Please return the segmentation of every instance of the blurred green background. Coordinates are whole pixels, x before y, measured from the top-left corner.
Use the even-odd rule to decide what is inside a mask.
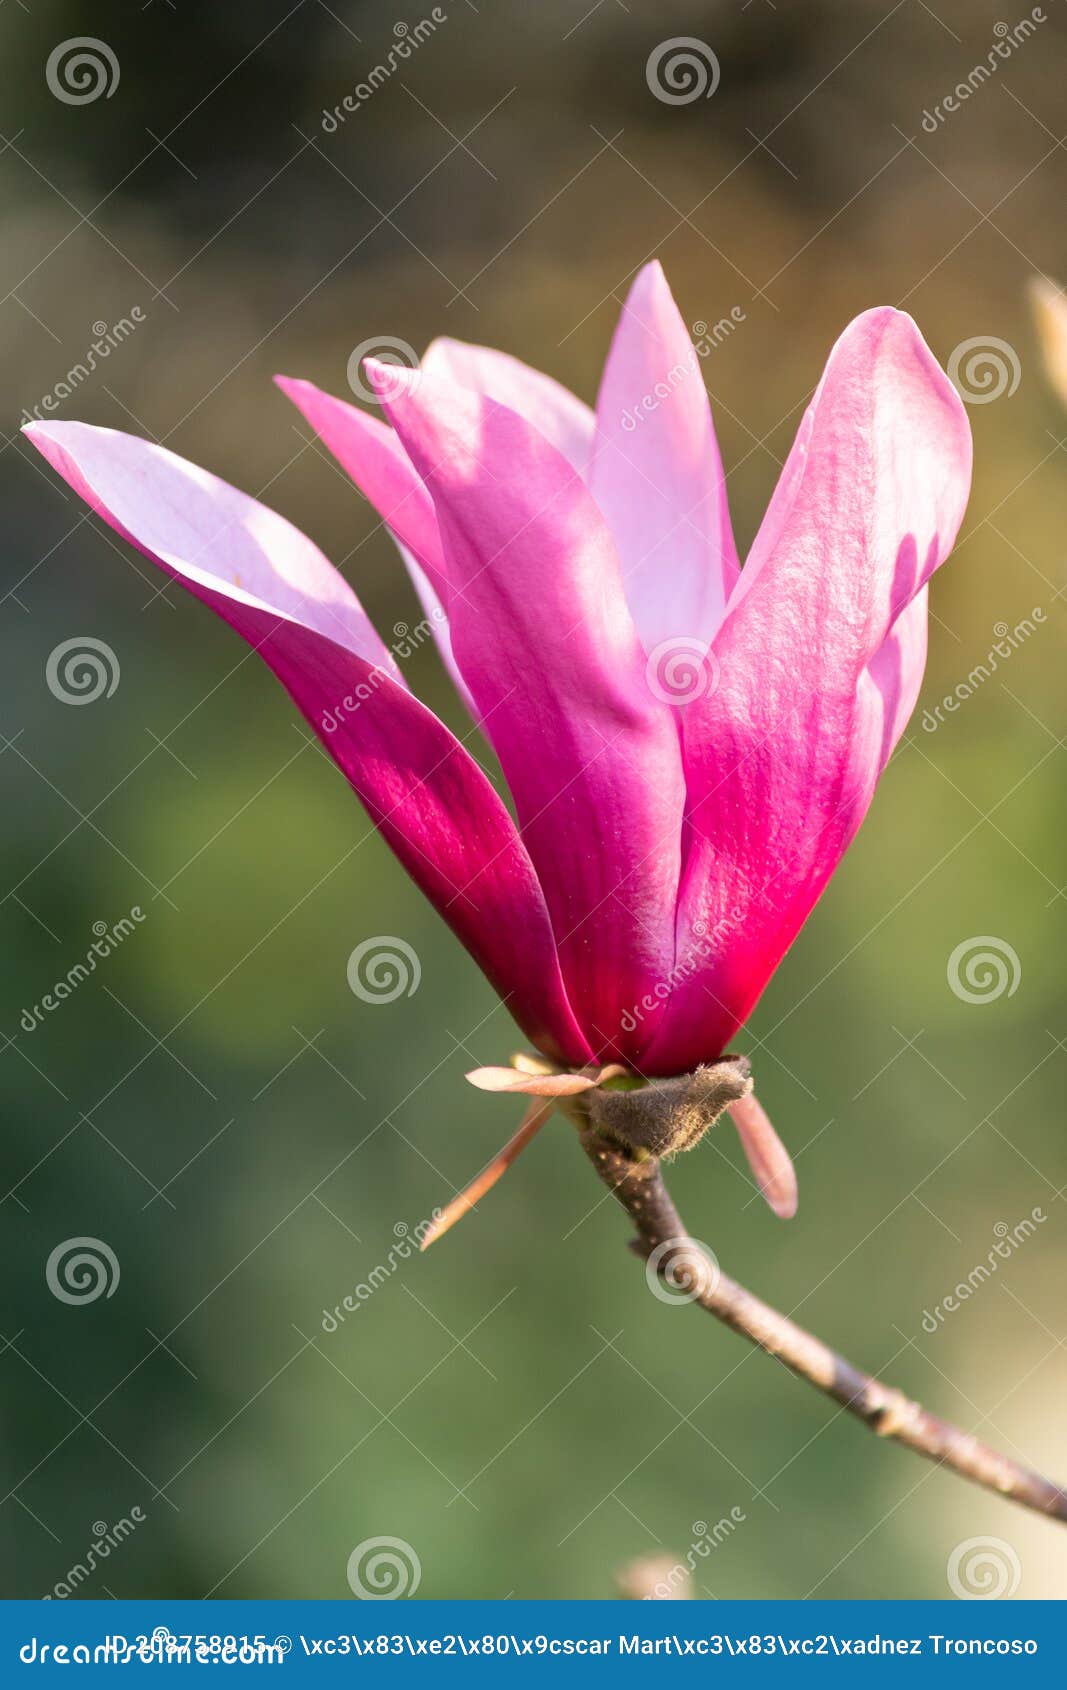
[[[1064,1534],[882,1443],[700,1314],[656,1301],[562,1121],[552,1125],[479,1212],[425,1258],[404,1261],[335,1333],[321,1320],[504,1140],[518,1109],[466,1087],[465,1069],[506,1058],[516,1034],[483,979],[396,866],[277,685],[223,626],[95,524],[17,436],[18,423],[88,350],[96,323],[146,319],[54,413],[150,434],[285,511],[345,570],[384,633],[418,615],[389,539],[269,381],[280,370],[345,394],[348,354],[369,337],[451,334],[513,350],[592,398],[627,279],[646,256],[661,256],[688,324],[745,317],[706,361],[740,545],[747,546],[831,342],[853,314],[881,301],[911,310],[943,363],[967,340],[1005,342],[1006,390],[972,406],[977,479],[961,545],[935,584],[924,698],[857,843],[740,1040],[801,1174],[800,1216],[784,1226],[754,1199],[729,1128],[673,1169],[681,1210],[731,1272],[867,1366],[1033,1464],[1067,1475],[1063,1010],[1067,420],[1043,377],[1024,292],[1031,274],[1067,277],[1062,104],[1067,27],[1059,4],[953,115],[922,121],[1018,21],[997,0],[814,0],[808,4],[450,4],[432,36],[333,134],[320,121],[430,9],[294,0],[180,6],[5,6],[2,41],[3,661],[3,1395],[5,1594],[44,1595],[135,1507],[145,1518],[77,1590],[91,1596],[346,1596],[349,1553],[367,1538],[398,1537],[419,1557],[422,1597],[610,1596],[621,1564],[647,1552],[685,1557],[704,1523],[744,1516],[697,1568],[698,1595],[942,1597],[956,1546],[990,1536],[1018,1597],[1067,1591]],[[345,981],[352,947],[378,933],[402,937],[422,959],[419,990],[388,1005],[361,1003]],[[112,95],[74,106],[51,95],[44,68],[55,45],[83,34],[106,40],[122,71]],[[114,695],[74,709],[45,684],[54,647],[85,635],[111,646],[122,670]],[[648,55],[676,35],[706,41],[722,68],[715,96],[672,106],[649,90]],[[103,1239],[121,1265],[115,1294],[72,1306],[50,1294],[44,1265],[58,1243]],[[949,955],[978,935],[1019,957],[1018,988],[971,1004],[948,988]],[[134,905],[146,919],[71,997],[30,1033],[19,1018]],[[1046,620],[932,733],[920,721],[1035,606]],[[959,1311],[923,1330],[930,1311],[1036,1206],[1046,1218]],[[413,685],[455,725],[462,720],[427,644],[407,666]]]

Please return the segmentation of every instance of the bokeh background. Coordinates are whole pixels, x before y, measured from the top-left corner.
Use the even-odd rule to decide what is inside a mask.
[[[829,345],[855,312],[884,301],[911,310],[943,363],[968,340],[1004,342],[972,400],[976,485],[961,544],[935,586],[924,698],[859,839],[745,1032],[763,1098],[799,1161],[801,1212],[783,1226],[755,1199],[727,1128],[673,1171],[682,1212],[732,1272],[867,1366],[1039,1467],[1067,1475],[1064,939],[1067,418],[1043,375],[1025,293],[1031,276],[1067,277],[1062,118],[1067,26],[1059,0],[954,114],[922,121],[1026,13],[974,0],[447,3],[442,23],[334,133],[321,120],[431,9],[339,0],[234,0],[227,6],[7,4],[1,14],[3,674],[2,1326],[5,1594],[45,1595],[135,1508],[144,1519],[77,1590],[89,1596],[345,1596],[352,1548],[388,1535],[418,1554],[421,1596],[612,1596],[619,1566],[638,1554],[685,1555],[718,1520],[734,1521],[696,1570],[698,1595],[943,1597],[959,1544],[993,1538],[994,1587],[1026,1598],[1067,1592],[1064,1534],[880,1442],[702,1315],[657,1302],[624,1246],[625,1228],[556,1122],[474,1217],[425,1258],[404,1260],[334,1333],[322,1321],[510,1132],[516,1110],[465,1086],[465,1069],[505,1058],[516,1035],[479,973],[408,883],[276,684],[224,627],[93,522],[18,436],[18,424],[86,353],[100,323],[145,319],[54,413],[149,434],[282,509],[340,564],[388,638],[418,614],[387,535],[269,381],[280,370],[344,394],[351,349],[372,337],[450,334],[514,350],[592,399],[620,300],[639,263],[660,256],[689,324],[744,316],[706,361],[741,547],[749,542]],[[360,1002],[345,980],[353,946],[379,933],[403,938],[422,962],[419,990],[388,1005]],[[112,93],[74,106],[49,91],[45,63],[58,43],[85,34],[107,42],[121,71]],[[122,671],[113,695],[72,708],[45,683],[56,645],[86,635],[112,647]],[[650,53],[677,35],[705,41],[722,71],[714,97],[666,104],[645,77]],[[105,1241],[121,1267],[113,1295],[67,1305],[45,1283],[49,1253],[78,1236]],[[21,1016],[134,905],[145,915],[117,952],[31,1033]],[[983,935],[998,945],[1014,984],[964,1002],[946,978],[953,950]],[[957,1312],[925,1329],[923,1318],[1035,1208],[1044,1217]],[[932,732],[922,717],[1027,616],[1035,630]],[[428,642],[407,665],[414,686],[456,726],[461,721]]]

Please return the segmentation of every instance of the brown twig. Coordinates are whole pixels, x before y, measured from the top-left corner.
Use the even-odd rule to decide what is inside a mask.
[[[636,1154],[590,1125],[580,1128],[581,1142],[598,1175],[629,1215],[638,1233],[631,1245],[680,1291],[844,1407],[882,1437],[891,1438],[980,1485],[1037,1512],[1067,1523],[1067,1492],[955,1426],[932,1415],[913,1400],[852,1366],[820,1341],[722,1273],[686,1231],[663,1180],[659,1159]]]

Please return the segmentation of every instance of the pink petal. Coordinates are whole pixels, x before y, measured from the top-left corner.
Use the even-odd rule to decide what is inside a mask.
[[[437,522],[431,499],[392,429],[381,420],[323,392],[309,382],[276,375],[275,384],[293,402],[385,522],[392,535],[430,625],[440,657],[464,703],[476,719],[470,695],[454,661],[446,612],[440,595],[448,589],[443,573]]]
[[[950,551],[967,501],[971,459],[970,432],[962,405],[909,317],[887,308],[861,315],[836,344],[713,647],[719,683],[684,711],[683,732],[689,799],[689,849],[679,906],[678,967],[689,971],[676,987],[645,1071],[678,1072],[718,1053],[742,1023],[815,902],[864,816],[889,749],[914,701],[924,653],[923,611],[912,609],[930,575]]]
[[[580,474],[585,475],[592,450],[596,419],[590,408],[554,379],[530,367],[506,353],[442,337],[431,342],[422,361],[422,371],[441,381],[468,387],[518,413],[565,457]]]
[[[477,708],[455,660],[448,617],[441,600],[430,579],[413,553],[398,539],[396,544],[424,613],[425,622],[429,625],[443,666],[472,719],[477,723],[479,719]]]
[[[798,1203],[798,1190],[795,1170],[788,1152],[775,1131],[766,1113],[753,1094],[749,1093],[746,1097],[728,1106],[728,1111],[737,1130],[752,1173],[761,1192],[771,1209],[779,1218],[790,1219],[796,1214]]]
[[[928,586],[924,587],[900,613],[885,639],[868,666],[862,685],[873,687],[878,696],[871,705],[882,716],[880,771],[887,763],[909,721],[921,689],[926,660],[928,628]]]
[[[53,466],[105,521],[227,621],[267,661],[349,781],[394,852],[478,962],[537,1046],[579,1066],[590,1054],[566,1001],[543,895],[512,820],[480,768],[438,719],[409,693],[347,583],[310,541],[279,515],[165,449],[108,429],[56,423],[31,425],[24,431]]]
[[[276,385],[293,402],[395,535],[416,557],[440,593],[445,587],[437,522],[431,498],[393,430],[376,417],[326,393],[308,381],[276,375]]]
[[[494,1092],[513,1093],[544,1097],[555,1097],[575,1095],[596,1085],[598,1080],[574,1073],[539,1075],[519,1073],[514,1069],[501,1067],[484,1067],[468,1072],[465,1077],[477,1089]]]
[[[379,389],[405,446],[434,496],[450,580],[449,610],[454,651],[502,765],[551,914],[567,988],[580,1024],[601,1057],[638,1054],[662,1010],[662,997],[652,996],[673,965],[673,916],[679,870],[682,776],[674,713],[653,693],[625,599],[611,536],[585,486],[562,456],[518,415],[471,390],[367,363],[367,375]],[[653,997],[645,1019],[626,1032],[622,1018],[647,995]]]
[[[647,653],[669,642],[673,649],[706,650],[718,627],[738,572],[722,467],[704,383],[704,370],[657,261],[639,271],[619,320],[597,401],[597,438],[588,481],[617,541],[628,601]]]

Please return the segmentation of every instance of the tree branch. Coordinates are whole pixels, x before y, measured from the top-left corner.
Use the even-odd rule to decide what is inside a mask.
[[[961,1429],[934,1416],[900,1392],[858,1370],[809,1333],[722,1273],[688,1234],[666,1188],[658,1158],[633,1152],[591,1125],[580,1128],[580,1141],[597,1173],[634,1222],[638,1237],[630,1243],[639,1255],[656,1258],[653,1264],[672,1286],[685,1291],[705,1309],[847,1409],[880,1436],[893,1439],[982,1486],[1035,1511],[1067,1524],[1067,1492],[1050,1481],[1004,1456]]]

